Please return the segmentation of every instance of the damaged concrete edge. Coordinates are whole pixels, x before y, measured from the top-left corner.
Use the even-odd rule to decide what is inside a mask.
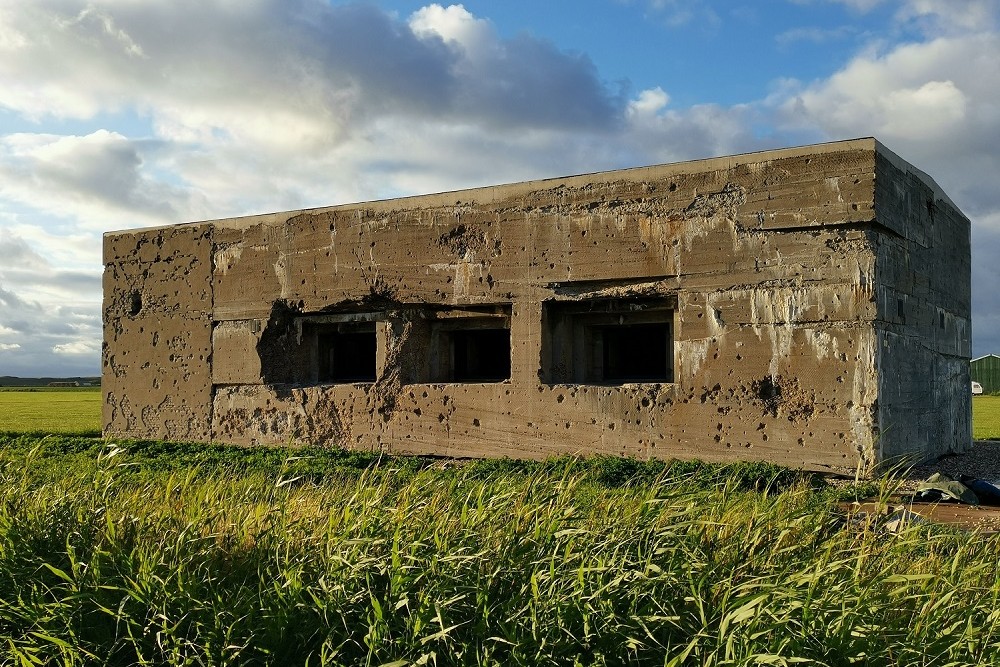
[[[901,172],[905,174],[908,173],[913,175],[928,186],[934,194],[935,200],[942,200],[957,211],[964,218],[968,221],[968,218],[962,214],[960,209],[936,182],[933,178],[907,161],[891,150],[878,140],[872,139],[877,153],[882,156],[891,164]]]
[[[556,187],[578,187],[591,185],[605,175],[621,182],[641,183],[677,175],[686,175],[695,171],[702,172],[725,171],[744,165],[775,162],[779,160],[804,156],[860,150],[885,151],[908,170],[933,183],[928,177],[885,148],[872,137],[868,137],[773,150],[765,150],[734,155],[639,167],[533,180],[388,199],[347,203],[330,206],[206,220],[181,224],[212,224],[221,228],[239,230],[255,225],[283,225],[292,215],[301,214],[313,215],[363,207],[373,212],[383,212],[406,208],[448,206],[456,204],[455,196],[460,195],[464,205],[490,205],[511,197]],[[131,232],[143,232],[178,226],[164,225],[127,230]],[[844,222],[869,222],[868,219]],[[106,232],[105,236],[114,235],[119,232]]]

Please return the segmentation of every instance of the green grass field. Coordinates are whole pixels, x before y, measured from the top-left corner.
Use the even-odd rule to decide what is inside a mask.
[[[972,665],[1000,663],[999,537],[971,536],[917,522],[890,534],[882,516],[850,521],[835,506],[844,491],[772,466],[645,463],[611,458],[544,462],[481,461],[452,467],[431,460],[360,455],[328,450],[259,449],[150,442],[107,442],[89,437],[0,436],[0,650],[7,664],[554,665]]]
[[[988,395],[974,396],[972,401],[973,413],[973,435],[975,439],[1000,439],[1000,396]]]
[[[99,434],[101,430],[101,405],[102,395],[100,387],[81,388],[0,388],[0,432],[92,433]]]

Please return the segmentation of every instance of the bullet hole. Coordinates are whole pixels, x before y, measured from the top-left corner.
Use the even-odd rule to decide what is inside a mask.
[[[139,314],[143,307],[142,294],[137,290],[133,290],[130,295],[130,299],[129,314],[134,317]]]
[[[478,418],[474,418],[473,421],[473,426],[478,427],[480,426],[480,421]]]

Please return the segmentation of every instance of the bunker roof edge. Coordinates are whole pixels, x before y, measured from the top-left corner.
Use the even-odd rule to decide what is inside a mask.
[[[857,150],[870,150],[883,155],[895,166],[903,171],[909,171],[928,184],[934,191],[936,196],[955,206],[931,178],[891,151],[873,137],[851,139],[691,160],[586,173],[432,193],[411,195],[401,197],[245,215],[108,231],[105,236],[178,227],[209,224],[228,229],[238,229],[260,224],[282,224],[293,214],[317,214],[336,210],[365,207],[379,209],[390,206],[394,209],[405,203],[413,205],[441,206],[455,203],[452,198],[459,194],[467,203],[486,204],[521,191],[529,192],[540,187],[591,183],[595,176],[612,176],[617,179],[636,181],[678,173],[730,169],[736,166],[809,155]]]

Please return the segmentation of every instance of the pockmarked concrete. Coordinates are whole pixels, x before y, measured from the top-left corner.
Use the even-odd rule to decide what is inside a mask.
[[[110,436],[246,443],[307,443],[400,453],[537,458],[566,453],[714,460],[753,459],[815,469],[869,469],[900,456],[928,458],[970,447],[970,223],[933,181],[871,138],[400,199],[108,233],[104,240],[104,431]]]

